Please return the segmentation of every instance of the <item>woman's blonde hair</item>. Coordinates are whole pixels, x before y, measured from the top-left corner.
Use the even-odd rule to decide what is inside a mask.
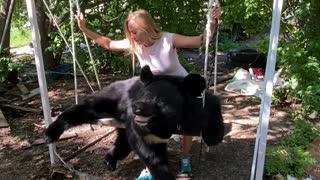
[[[125,31],[125,35],[128,40],[129,40],[130,44],[129,54],[130,53],[134,53],[136,49],[136,44],[134,40],[133,40],[129,31],[128,26],[129,21],[134,20],[136,21],[143,31],[145,31],[148,35],[148,37],[150,42],[154,42],[159,39],[161,38],[161,32],[157,25],[155,23],[153,18],[152,17],[146,10],[141,9],[130,13],[125,21],[124,27]]]

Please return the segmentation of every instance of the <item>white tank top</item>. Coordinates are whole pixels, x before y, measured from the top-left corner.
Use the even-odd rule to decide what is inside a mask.
[[[170,75],[186,77],[188,73],[187,72],[180,63],[178,57],[176,49],[173,45],[172,40],[173,34],[171,33],[164,32],[162,35],[161,39],[157,40],[153,45],[149,47],[145,47],[144,45],[137,45],[135,54],[137,55],[141,67],[148,65],[153,73],[157,75]]]

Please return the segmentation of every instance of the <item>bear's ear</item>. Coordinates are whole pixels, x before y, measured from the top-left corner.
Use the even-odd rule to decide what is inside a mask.
[[[153,78],[153,75],[149,66],[145,65],[147,66],[142,67],[140,74],[140,80],[145,84],[149,83]]]
[[[200,96],[202,92],[203,92],[206,87],[206,82],[204,78],[201,75],[197,74],[190,74],[186,76],[183,81],[183,84],[186,91],[191,92],[189,93],[193,96]]]

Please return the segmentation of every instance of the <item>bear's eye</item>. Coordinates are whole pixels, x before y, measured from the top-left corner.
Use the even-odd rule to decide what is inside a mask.
[[[173,108],[174,109],[172,105],[173,104],[171,104],[167,101],[164,100],[164,99],[159,98],[156,102],[157,102],[155,106],[155,110],[156,110],[158,114],[166,114],[167,116],[167,113],[172,113]]]

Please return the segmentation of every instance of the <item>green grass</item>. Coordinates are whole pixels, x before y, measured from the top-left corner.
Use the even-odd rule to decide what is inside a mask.
[[[10,47],[12,48],[21,47],[29,44],[32,40],[30,28],[12,28],[10,34]]]

